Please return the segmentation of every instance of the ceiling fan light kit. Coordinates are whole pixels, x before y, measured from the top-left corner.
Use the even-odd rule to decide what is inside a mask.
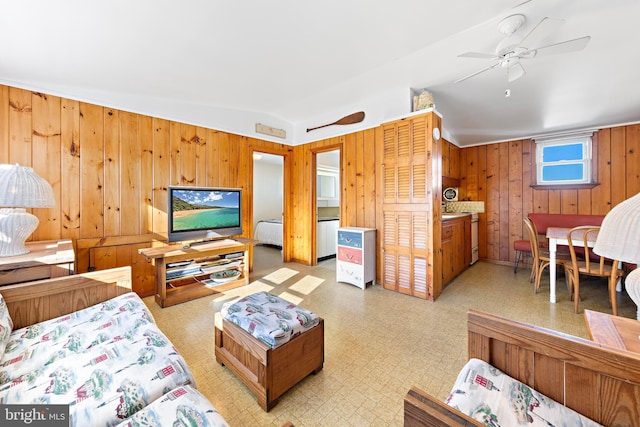
[[[509,16],[505,18],[498,24],[497,28],[499,32],[507,36],[511,36],[513,34],[523,25],[526,20],[525,16],[521,14],[515,14]]]

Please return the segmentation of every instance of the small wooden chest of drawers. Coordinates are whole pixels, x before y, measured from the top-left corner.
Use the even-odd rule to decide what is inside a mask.
[[[339,282],[344,282],[352,284],[364,289],[368,283],[373,283],[375,279],[375,236],[376,230],[372,228],[342,227],[337,230],[337,249],[336,272],[336,280]]]

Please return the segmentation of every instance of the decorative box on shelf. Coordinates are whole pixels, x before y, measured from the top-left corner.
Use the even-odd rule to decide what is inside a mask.
[[[337,229],[337,249],[336,272],[336,280],[339,282],[344,282],[352,284],[364,289],[368,283],[374,284],[375,278],[375,236],[376,230],[372,228],[342,227]]]

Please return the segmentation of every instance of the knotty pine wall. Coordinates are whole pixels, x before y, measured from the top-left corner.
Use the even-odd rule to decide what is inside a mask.
[[[0,163],[16,163],[32,167],[53,186],[57,204],[53,209],[32,209],[41,222],[30,240],[72,239],[76,250],[76,272],[126,265],[132,265],[134,289],[141,295],[153,295],[155,288],[152,265],[138,254],[138,249],[161,244],[166,235],[167,185],[229,186],[243,188],[243,220],[246,237],[252,236],[252,214],[253,150],[284,156],[285,232],[285,259],[310,264],[315,263],[315,218],[312,208],[315,197],[315,152],[339,148],[342,154],[342,225],[375,227],[375,169],[374,162],[375,130],[369,130],[295,147],[132,113],[6,86],[0,86]]]
[[[598,185],[590,189],[549,190],[532,188],[531,184],[535,183],[535,143],[530,140],[519,140],[460,149],[461,178],[459,195],[464,199],[485,201],[485,213],[479,215],[479,255],[481,259],[502,263],[512,263],[516,259],[512,242],[526,236],[522,220],[529,212],[572,214],[606,214],[615,205],[640,192],[640,125],[630,125],[599,130],[593,137],[593,155]]]
[[[377,209],[376,196],[376,152],[382,148],[381,129],[380,127],[293,147],[293,172],[291,196],[296,220],[288,222],[293,228],[289,241],[291,245],[291,259],[305,264],[315,264],[315,247],[316,237],[315,216],[311,207],[316,198],[315,191],[316,170],[315,155],[319,152],[339,149],[341,158],[340,183],[341,187],[340,204],[340,226],[365,227],[376,228]],[[377,261],[377,277],[380,277],[381,267]]]
[[[380,127],[294,147],[223,132],[0,85],[0,163],[16,163],[31,166],[53,185],[57,203],[54,209],[32,209],[41,221],[31,240],[72,239],[76,248],[76,272],[126,265],[132,265],[134,289],[142,295],[153,295],[154,285],[152,266],[136,252],[140,248],[160,244],[166,232],[166,187],[171,184],[239,187],[244,189],[244,221],[247,237],[252,235],[252,152],[259,151],[284,156],[285,232],[285,259],[310,264],[315,263],[315,217],[312,208],[315,197],[315,152],[340,148],[342,157],[341,184],[341,226],[375,227],[379,209],[376,203],[376,157],[381,155]],[[460,179],[460,197],[474,200],[485,200],[486,213],[480,214],[479,249],[481,258],[492,262],[509,263],[514,261],[513,241],[523,237],[522,218],[530,212],[605,214],[615,205],[640,191],[640,124],[601,130],[595,135],[594,144],[599,186],[586,190],[535,190],[530,187],[534,164],[534,145],[529,139],[467,148],[450,147],[443,151],[443,173]]]

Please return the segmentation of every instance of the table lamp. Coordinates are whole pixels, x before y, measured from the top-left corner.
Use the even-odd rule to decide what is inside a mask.
[[[37,227],[40,222],[37,217],[27,212],[25,208],[46,208],[55,206],[55,200],[52,187],[47,181],[35,173],[32,168],[18,165],[0,164],[0,257],[6,257],[24,254],[29,252],[24,243]]]
[[[593,251],[598,255],[624,262],[637,264],[637,268],[626,276],[625,285],[627,292],[636,305],[640,306],[640,193],[615,206],[605,217],[601,225]],[[640,321],[640,307],[636,316]]]

